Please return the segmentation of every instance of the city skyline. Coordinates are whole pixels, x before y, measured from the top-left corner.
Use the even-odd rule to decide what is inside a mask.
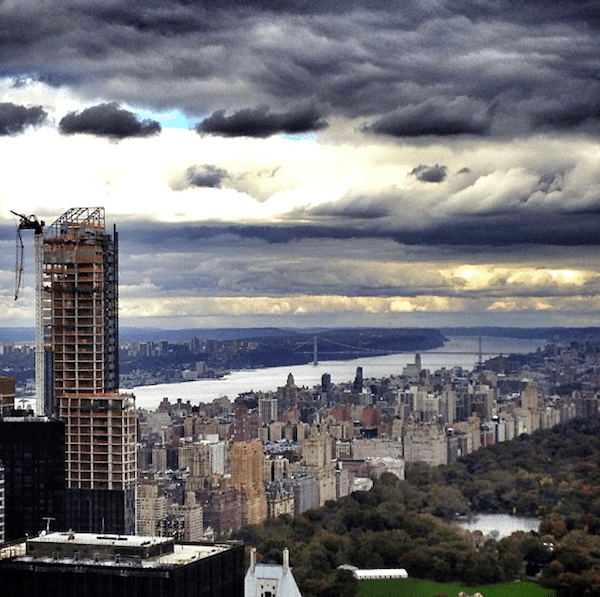
[[[3,3],[0,12],[5,28],[0,56],[0,150],[5,160],[0,188],[0,326],[33,326],[33,239],[23,235],[29,254],[19,301],[14,300],[14,241],[18,220],[9,210],[35,215],[49,225],[71,206],[104,206],[108,224],[116,223],[120,233],[120,325],[168,328],[290,326],[589,326],[598,324],[600,279],[598,262],[600,189],[599,21],[593,3],[521,3],[454,0],[403,3],[401,7],[381,0],[307,2],[197,3],[145,0],[140,2],[75,0],[55,6],[43,2]]]

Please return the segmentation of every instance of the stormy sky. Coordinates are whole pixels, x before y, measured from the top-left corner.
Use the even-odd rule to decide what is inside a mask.
[[[116,223],[120,236],[120,324],[162,327],[379,325],[383,326],[502,325],[513,326],[598,325],[600,279],[600,5],[592,1],[432,0],[297,0],[221,1],[165,0],[5,0],[0,3],[0,302],[0,325],[16,326],[33,324],[33,236],[24,234],[27,250],[24,288],[14,301],[16,217],[9,210],[35,215],[49,224],[72,206],[105,206],[108,223]]]

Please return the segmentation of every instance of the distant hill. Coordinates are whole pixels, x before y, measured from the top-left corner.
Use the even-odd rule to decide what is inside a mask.
[[[166,340],[170,342],[187,342],[193,337],[217,340],[272,337],[281,338],[299,335],[320,333],[333,331],[339,328],[277,328],[273,327],[261,328],[195,328],[172,330],[154,328],[120,327],[119,332],[120,340],[127,342],[136,341],[153,341]],[[600,327],[574,328],[563,328],[559,327],[543,328],[491,327],[481,327],[453,327],[431,328],[437,329],[446,336],[455,336],[460,335],[540,339],[545,339],[551,342],[584,341],[600,338]],[[0,342],[33,342],[35,337],[35,329],[31,327],[0,327]]]
[[[173,343],[189,341],[193,337],[199,337],[205,339],[219,339],[217,340],[252,338],[273,337],[284,337],[297,334],[296,330],[273,328],[235,328],[183,329],[173,330],[154,328],[120,327],[119,332],[120,341],[153,341],[166,340]],[[0,327],[0,342],[33,342],[35,338],[35,327]]]
[[[598,340],[600,336],[600,327],[583,327],[585,328],[567,327],[533,328],[499,327],[456,327],[454,328],[444,327],[439,329],[445,336],[458,336],[462,335],[475,336],[502,337],[528,339],[544,339],[550,342],[561,342]]]
[[[156,328],[145,328],[119,327],[119,337],[121,341],[129,342],[132,341],[155,341],[166,340],[173,343],[189,341],[192,337],[198,337],[204,339],[213,339],[222,340],[252,338],[275,337],[284,337],[292,335],[296,335],[299,331],[276,328],[196,328],[173,330],[168,330]]]

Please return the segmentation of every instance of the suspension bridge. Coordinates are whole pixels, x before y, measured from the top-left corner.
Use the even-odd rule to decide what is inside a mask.
[[[494,357],[500,354],[498,351],[494,352],[483,352],[482,347],[482,339],[479,337],[479,349],[476,351],[447,351],[434,349],[422,351],[417,350],[405,351],[400,351],[377,349],[370,348],[362,346],[354,346],[315,335],[311,338],[296,345],[293,351],[308,355],[312,353],[312,362],[315,366],[319,364],[319,355],[332,355],[336,357],[341,357],[344,355],[351,355],[351,357],[356,357],[357,353],[361,356],[379,356],[403,352],[431,352],[441,355],[473,355],[478,357],[478,363],[482,365],[484,356]],[[322,343],[336,347],[335,349],[323,350],[319,343]],[[312,351],[306,348],[312,345]]]

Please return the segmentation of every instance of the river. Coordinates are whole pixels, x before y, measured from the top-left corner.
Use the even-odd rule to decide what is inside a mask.
[[[233,371],[225,377],[217,379],[204,379],[179,383],[139,386],[123,392],[134,392],[137,407],[153,411],[166,396],[172,403],[178,399],[194,404],[211,402],[216,398],[227,396],[233,401],[240,393],[252,391],[274,391],[285,384],[289,373],[293,375],[297,387],[313,387],[321,383],[322,374],[330,373],[332,384],[350,382],[354,379],[357,367],[363,367],[363,379],[373,378],[377,379],[401,374],[403,367],[410,363],[414,363],[415,353],[401,353],[375,357],[365,357],[342,361],[323,361],[316,365],[310,364],[237,371]],[[478,361],[479,337],[465,336],[452,336],[443,347],[421,352],[422,367],[433,370],[459,366],[472,370]],[[493,355],[532,352],[545,345],[546,340],[483,337],[481,341],[484,361]]]

